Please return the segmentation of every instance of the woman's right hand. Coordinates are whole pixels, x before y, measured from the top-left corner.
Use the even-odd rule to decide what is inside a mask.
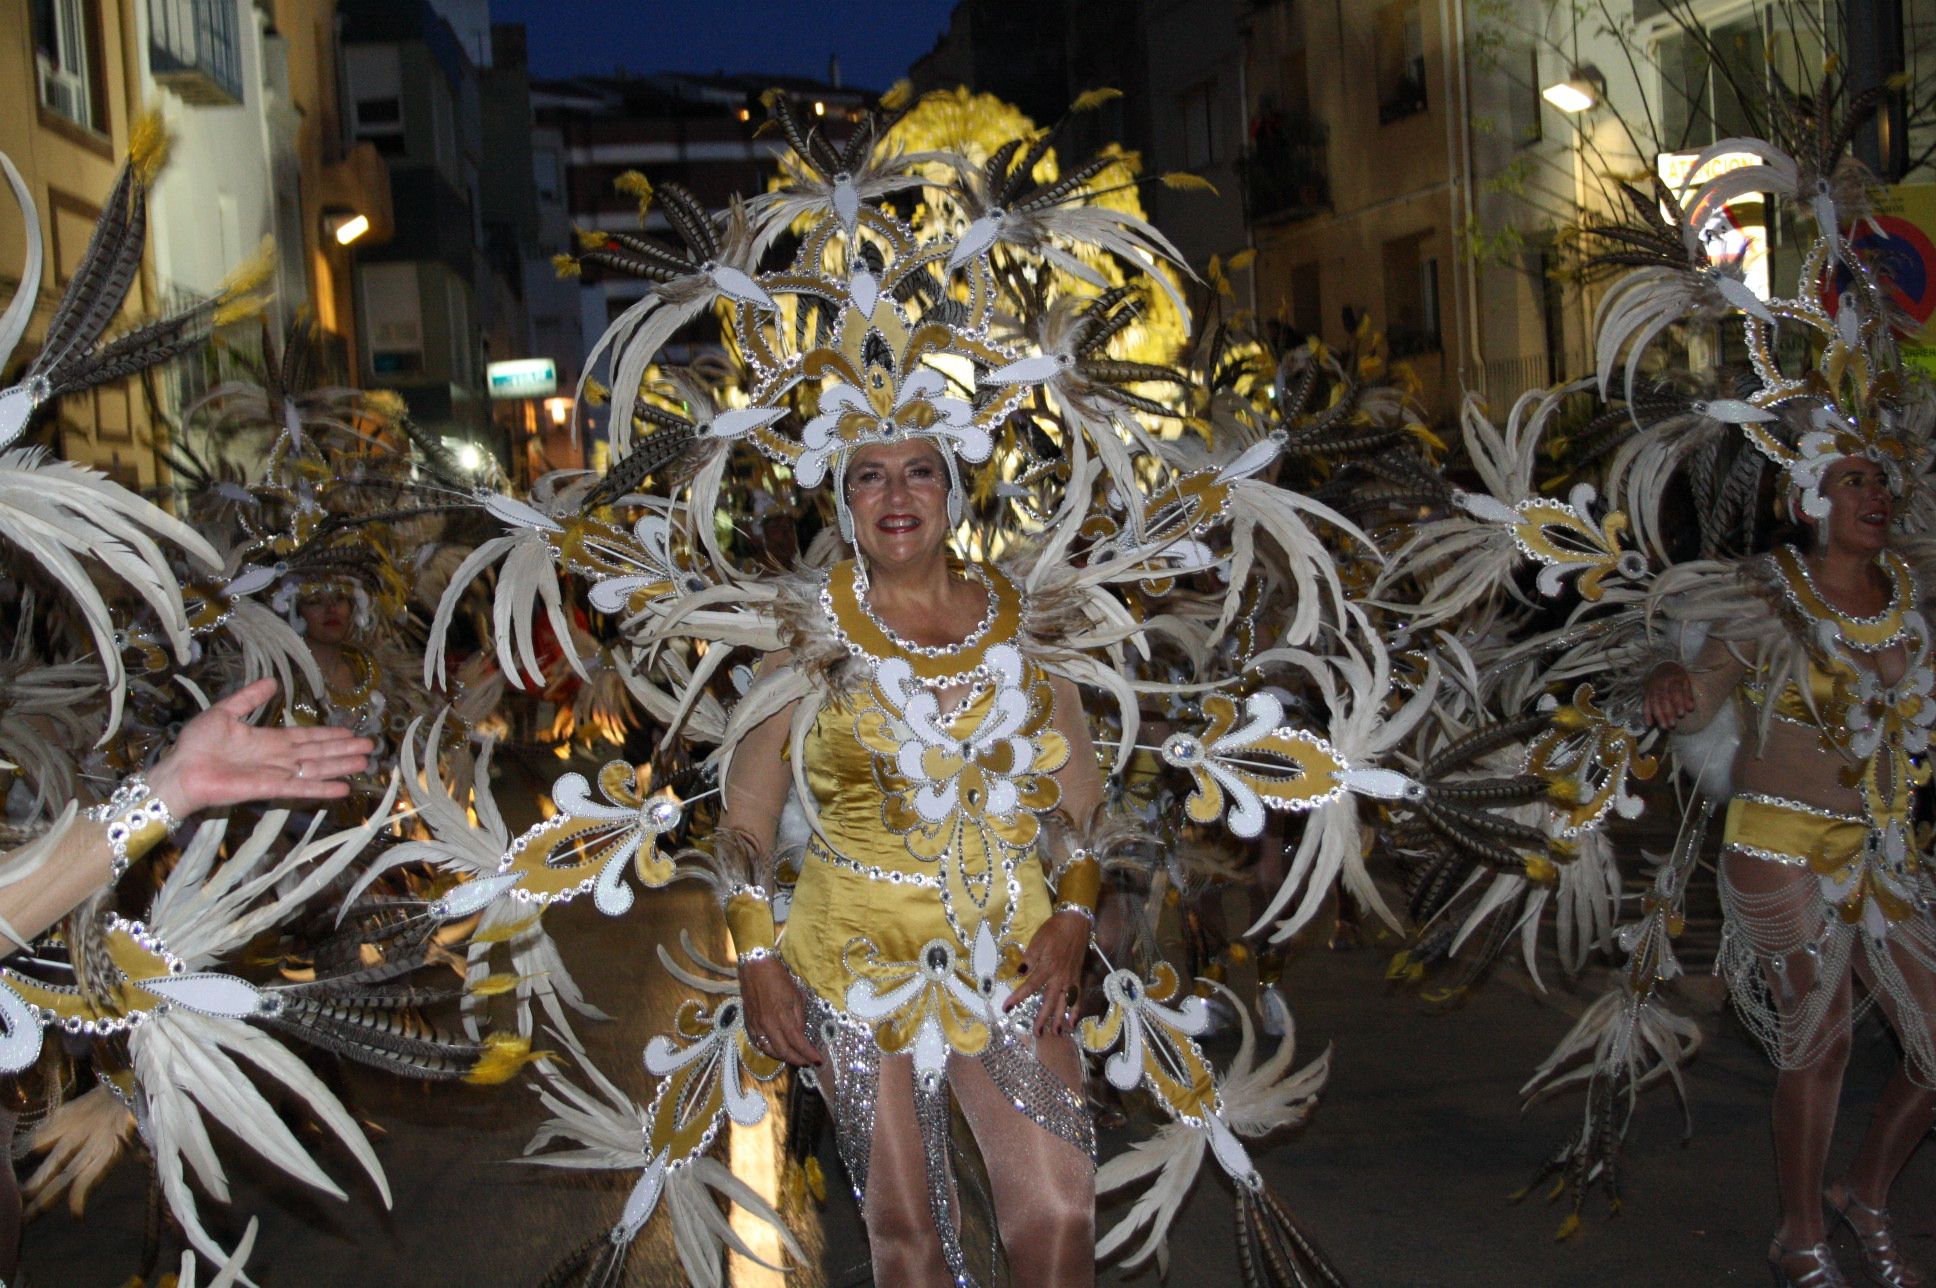
[[[1662,663],[1651,672],[1644,683],[1643,710],[1648,723],[1658,728],[1671,731],[1697,704],[1691,673],[1680,662],[1668,661]]]
[[[375,743],[348,730],[332,727],[253,726],[248,719],[276,695],[276,681],[265,678],[226,696],[185,723],[173,746],[145,775],[151,789],[179,820],[204,810],[261,800],[328,801],[343,799],[351,793],[345,778],[363,770]]]
[[[798,986],[778,959],[770,956],[738,963],[738,973],[747,1029],[755,1048],[795,1066],[817,1066],[823,1062],[820,1051],[808,1040],[805,1031],[805,1010]]]

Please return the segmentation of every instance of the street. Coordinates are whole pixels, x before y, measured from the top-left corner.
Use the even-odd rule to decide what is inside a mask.
[[[1334,1044],[1331,1082],[1305,1131],[1256,1154],[1269,1182],[1357,1288],[1460,1288],[1483,1285],[1698,1285],[1759,1282],[1775,1204],[1765,1112],[1773,1073],[1737,1025],[1704,1004],[1709,1040],[1690,1070],[1696,1131],[1685,1147],[1672,1090],[1658,1086],[1644,1096],[1630,1135],[1624,1210],[1611,1218],[1596,1195],[1577,1238],[1554,1242],[1566,1203],[1507,1202],[1578,1119],[1580,1099],[1562,1097],[1520,1115],[1515,1090],[1594,993],[1580,986],[1538,997],[1517,967],[1503,967],[1459,1007],[1444,1014],[1383,980],[1389,944],[1331,953],[1318,943],[1295,958],[1286,979],[1299,1025],[1299,1064]],[[542,1114],[534,1098],[517,1083],[494,1089],[411,1085],[351,1068],[353,1107],[385,1131],[376,1143],[396,1200],[387,1214],[339,1154],[325,1160],[351,1192],[348,1204],[273,1184],[234,1140],[222,1152],[235,1184],[234,1205],[203,1204],[212,1230],[234,1238],[252,1213],[263,1222],[250,1274],[268,1287],[537,1285],[556,1260],[608,1229],[634,1176],[564,1172],[513,1163]],[[627,919],[605,920],[583,900],[553,915],[553,931],[588,995],[616,1019],[580,1027],[594,1060],[623,1087],[649,1093],[638,1052],[681,993],[657,967],[652,945],[709,916],[700,892],[675,888],[639,902]],[[146,1181],[142,1165],[126,1159],[91,1200],[85,1222],[50,1213],[26,1229],[24,1266],[38,1288],[113,1288],[138,1268]],[[1176,1226],[1169,1283],[1238,1284],[1229,1193],[1220,1175],[1206,1174]],[[785,1281],[811,1288],[868,1284],[857,1219],[828,1137],[820,1149],[830,1197],[806,1226],[816,1266]],[[1890,1039],[1872,1018],[1859,1034],[1837,1157],[1847,1154],[1894,1057]],[[1922,1150],[1896,1191],[1908,1249],[1925,1261],[1936,1258],[1930,1207],[1936,1151]],[[665,1221],[655,1221],[633,1253],[626,1284],[683,1284]],[[1148,1266],[1133,1276],[1106,1270],[1104,1284],[1158,1282]],[[780,1281],[740,1265],[735,1286]],[[1127,1146],[1128,1133],[1105,1133],[1105,1157]],[[1213,1042],[1212,1054],[1227,1060],[1233,1042]],[[782,1137],[774,1114],[768,1154]],[[1122,1209],[1105,1205],[1103,1227]],[[1699,996],[1718,995],[1698,976]]]

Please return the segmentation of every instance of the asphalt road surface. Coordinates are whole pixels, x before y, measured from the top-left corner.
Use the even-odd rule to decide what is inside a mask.
[[[1307,1128],[1256,1153],[1267,1180],[1357,1288],[1765,1284],[1764,1256],[1775,1208],[1766,1113],[1773,1073],[1698,977],[1684,1006],[1702,1013],[1709,1039],[1690,1072],[1695,1134],[1683,1145],[1680,1109],[1669,1087],[1644,1095],[1630,1131],[1624,1210],[1613,1216],[1596,1196],[1578,1237],[1554,1241],[1567,1204],[1506,1201],[1581,1119],[1577,1095],[1520,1110],[1515,1090],[1596,992],[1590,983],[1538,996],[1517,969],[1504,968],[1453,1011],[1439,1011],[1382,978],[1390,944],[1333,953],[1315,944],[1298,955],[1288,976],[1303,1062],[1332,1045],[1331,1083]],[[231,1205],[204,1204],[211,1229],[234,1237],[251,1214],[263,1222],[250,1274],[266,1288],[392,1285],[535,1288],[559,1258],[609,1228],[634,1177],[557,1172],[514,1162],[543,1113],[520,1082],[494,1089],[412,1085],[352,1068],[346,1078],[353,1109],[383,1130],[376,1144],[395,1198],[387,1213],[339,1150],[324,1157],[350,1194],[342,1203],[271,1180],[236,1142],[224,1142],[235,1189]],[[643,1101],[650,1090],[638,1054],[684,993],[657,966],[652,947],[710,919],[703,894],[672,892],[641,900],[624,920],[601,919],[585,900],[552,915],[554,933],[585,992],[616,1019],[580,1027],[598,1065]],[[52,1213],[27,1228],[23,1263],[35,1288],[119,1288],[139,1269],[147,1184],[140,1160],[128,1159],[91,1199],[84,1221]],[[824,1288],[870,1283],[854,1210],[829,1141],[820,1150],[830,1191],[826,1204],[801,1213],[812,1264],[781,1280],[742,1262],[733,1267],[734,1288],[781,1283]],[[1176,1227],[1167,1282],[1180,1285],[1237,1285],[1228,1188],[1219,1176],[1206,1174]],[[1859,1034],[1836,1156],[1846,1157],[1895,1056],[1891,1040],[1873,1020]],[[1894,1201],[1911,1255],[1936,1265],[1936,1150],[1923,1149],[1910,1165]],[[631,1256],[626,1284],[683,1284],[663,1222],[656,1222]],[[735,1160],[771,1166],[784,1128],[777,1113],[765,1138],[730,1141]],[[1104,1273],[1103,1283],[1157,1283],[1153,1267]],[[1104,1133],[1105,1156],[1126,1147],[1128,1133]],[[1104,1226],[1122,1210],[1105,1206]]]

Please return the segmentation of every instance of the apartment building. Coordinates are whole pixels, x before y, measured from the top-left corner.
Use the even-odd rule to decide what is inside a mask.
[[[345,352],[355,333],[355,312],[333,227],[360,213],[370,242],[388,234],[388,191],[374,151],[344,148],[337,118],[335,3],[326,0],[0,0],[0,146],[22,170],[37,203],[48,254],[36,317],[43,323],[82,253],[126,148],[131,119],[143,108],[160,112],[172,135],[171,158],[150,195],[148,261],[128,304],[127,323],[214,290],[269,237],[277,249],[270,325],[281,326],[301,308],[319,318],[328,344]],[[62,455],[102,469],[131,487],[153,489],[167,478],[155,446],[187,398],[237,370],[260,347],[260,328],[239,325],[205,353],[151,376],[64,400],[46,438]],[[11,218],[0,220],[0,266],[18,265],[22,232]]]

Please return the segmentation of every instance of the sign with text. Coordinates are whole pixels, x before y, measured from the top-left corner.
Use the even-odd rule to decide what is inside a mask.
[[[523,399],[548,397],[557,391],[557,375],[554,361],[548,358],[531,358],[488,363],[486,372],[489,394],[492,399]]]
[[[1771,290],[1765,199],[1758,194],[1728,203],[1710,217],[1701,232],[1711,262],[1738,265],[1742,280],[1758,298],[1767,299]],[[1694,167],[1699,152],[1664,152],[1657,156],[1657,173],[1669,189],[1675,192],[1683,203],[1690,203],[1701,187],[1721,175],[1761,163],[1761,158],[1749,152],[1728,152],[1711,158],[1696,171]],[[1671,219],[1676,212],[1663,211]]]

